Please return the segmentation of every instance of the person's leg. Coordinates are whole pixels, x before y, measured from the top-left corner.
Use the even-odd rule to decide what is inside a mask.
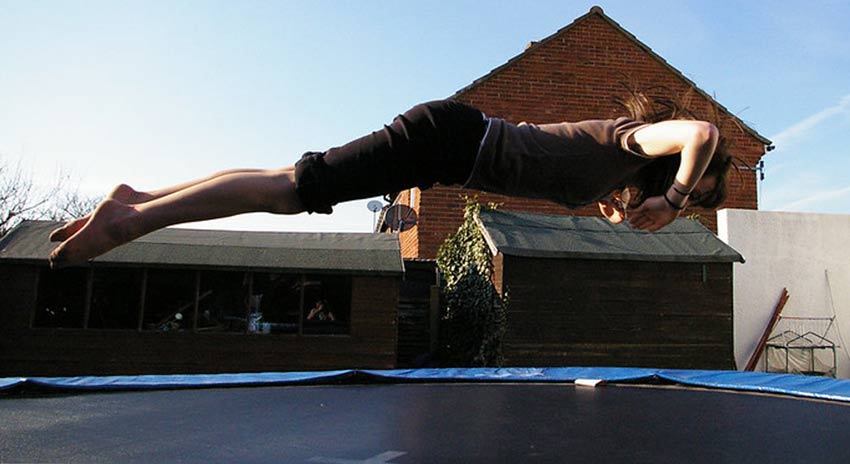
[[[438,182],[448,185],[464,182],[471,171],[486,124],[480,111],[452,100],[419,105],[397,118],[382,130],[327,152],[307,154],[294,167],[277,170],[237,170],[153,193],[163,196],[136,204],[127,204],[111,198],[104,201],[78,230],[53,250],[50,257],[51,265],[57,267],[82,263],[113,248],[157,229],[175,224],[225,217],[242,213],[263,211],[281,214],[296,214],[303,211],[330,213],[332,205],[339,202],[369,197],[416,186],[425,189]]]
[[[56,267],[78,264],[152,231],[174,224],[226,217],[242,213],[263,211],[280,214],[296,214],[305,210],[295,191],[294,168],[276,170],[234,171],[226,174],[215,176],[149,201],[133,205],[122,203],[114,199],[108,199],[101,203],[84,226],[54,249],[50,256],[51,266]]]
[[[176,192],[224,175],[239,173],[243,173],[260,172],[260,169],[234,169],[218,172],[207,177],[165,188],[146,192],[142,191],[138,191],[125,184],[121,184],[114,188],[106,198],[115,200],[126,205],[134,205],[157,199]],[[91,216],[91,214],[69,221],[61,227],[52,231],[49,237],[50,241],[59,242],[65,241],[77,232],[87,223]]]
[[[417,105],[398,117],[389,125],[364,137],[322,153],[308,153],[296,164],[297,188],[309,212],[330,213],[333,205],[347,201],[398,192],[414,186],[424,190],[436,183],[445,185],[464,184],[470,176],[487,123],[481,111],[456,101],[444,100]]]

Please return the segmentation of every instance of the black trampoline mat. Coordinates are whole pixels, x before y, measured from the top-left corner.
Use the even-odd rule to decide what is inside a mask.
[[[847,404],[721,391],[628,386],[578,387],[571,384],[438,384],[307,386],[148,391],[0,399],[0,462],[177,462],[374,463],[613,462],[850,463],[850,408]]]

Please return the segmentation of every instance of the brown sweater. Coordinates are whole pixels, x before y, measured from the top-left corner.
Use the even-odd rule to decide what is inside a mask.
[[[545,199],[573,208],[597,201],[615,189],[624,187],[627,180],[653,160],[633,150],[628,145],[627,140],[632,133],[647,124],[626,118],[611,120],[589,120],[580,122],[537,125],[521,123],[516,125],[491,117],[470,177],[464,187],[512,196]]]

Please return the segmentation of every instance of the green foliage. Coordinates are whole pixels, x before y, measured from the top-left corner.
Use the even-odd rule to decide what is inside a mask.
[[[465,366],[499,366],[502,362],[501,342],[505,331],[507,298],[499,295],[492,282],[492,264],[490,252],[485,242],[477,220],[481,205],[474,199],[466,198],[464,221],[456,233],[448,238],[440,247],[437,254],[437,264],[443,276],[443,303],[441,319],[442,358],[446,364]]]
[[[707,219],[703,218],[700,214],[696,213],[691,213],[686,216],[687,219],[698,222],[709,229],[710,225],[707,221]]]

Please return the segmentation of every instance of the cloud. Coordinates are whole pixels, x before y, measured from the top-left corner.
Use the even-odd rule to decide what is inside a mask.
[[[781,206],[776,210],[783,211],[820,210],[823,205],[836,202],[836,200],[841,199],[847,200],[846,197],[850,196],[850,186],[846,186],[841,188],[817,192],[811,195],[792,201]]]
[[[844,95],[837,105],[828,107],[786,128],[773,136],[769,137],[778,148],[781,148],[790,145],[795,141],[801,138],[814,128],[823,122],[833,117],[850,111],[850,95]]]

